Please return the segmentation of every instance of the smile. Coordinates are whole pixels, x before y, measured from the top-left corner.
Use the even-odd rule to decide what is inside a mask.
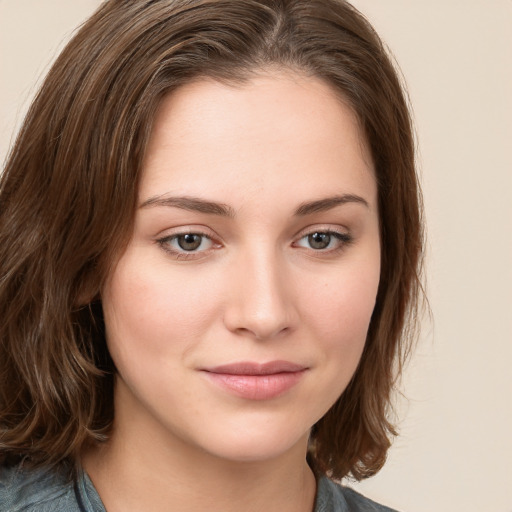
[[[278,397],[288,391],[298,383],[308,368],[297,364],[285,361],[274,361],[263,364],[248,362],[243,362],[202,369],[202,371],[210,381],[227,391],[239,397],[251,400],[267,400]]]

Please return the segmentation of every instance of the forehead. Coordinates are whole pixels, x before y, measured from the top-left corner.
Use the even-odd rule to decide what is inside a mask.
[[[199,80],[181,87],[167,96],[162,102],[156,116],[145,160],[140,193],[141,199],[164,193],[197,194],[198,188],[214,193],[225,193],[227,187],[234,192],[239,184],[246,193],[262,193],[274,187],[293,183],[294,188],[324,195],[334,186],[362,189],[374,186],[373,169],[370,156],[356,116],[352,110],[331,87],[319,79],[289,72],[261,74],[242,84],[228,85],[209,79]]]

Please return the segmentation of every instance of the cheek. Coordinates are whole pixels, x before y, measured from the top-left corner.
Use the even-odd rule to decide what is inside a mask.
[[[103,293],[103,305],[108,345],[114,361],[119,365],[118,360],[131,361],[137,358],[155,361],[164,361],[159,358],[172,353],[178,356],[194,345],[204,332],[208,324],[215,315],[218,302],[215,298],[216,286],[204,279],[200,281],[182,270],[172,273],[168,265],[145,263],[143,268],[126,253],[112,276]],[[166,358],[165,361],[172,365],[173,359]]]
[[[315,372],[315,391],[307,403],[315,413],[313,423],[322,417],[336,401],[347,387],[357,368],[365,345],[368,329],[373,311],[379,281],[378,265],[368,267],[365,272],[343,269],[332,274],[330,279],[315,283],[303,304],[302,313],[305,328],[308,329],[307,337],[315,343],[310,347],[315,353],[315,367],[320,371]]]
[[[365,344],[368,329],[375,304],[376,297],[379,281],[379,263],[367,266],[363,271],[341,271],[328,280],[310,287],[310,293],[304,295],[306,299],[302,309],[305,320],[312,330],[316,332],[316,339],[326,348],[325,357],[335,357],[338,364],[356,366]]]

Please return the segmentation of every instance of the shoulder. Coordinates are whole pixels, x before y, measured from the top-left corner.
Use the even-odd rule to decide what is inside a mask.
[[[379,504],[367,498],[350,488],[338,484],[325,477],[321,477],[318,482],[318,488],[315,512],[396,512],[394,510]]]
[[[66,479],[64,475],[58,471],[44,470],[28,470],[20,466],[8,467],[0,467],[0,502],[2,512],[79,512],[75,496],[73,482]]]

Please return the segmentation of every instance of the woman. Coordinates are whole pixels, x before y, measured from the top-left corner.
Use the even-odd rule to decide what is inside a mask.
[[[29,112],[8,161],[0,184],[1,338],[0,452],[3,458],[0,497],[8,510],[125,511],[158,510],[389,510],[326,478],[368,478],[383,466],[394,428],[388,417],[391,391],[411,338],[419,287],[421,220],[410,119],[400,83],[378,37],[362,16],[346,2],[335,0],[168,0],[132,2],[109,0],[83,26],[55,63]]]

